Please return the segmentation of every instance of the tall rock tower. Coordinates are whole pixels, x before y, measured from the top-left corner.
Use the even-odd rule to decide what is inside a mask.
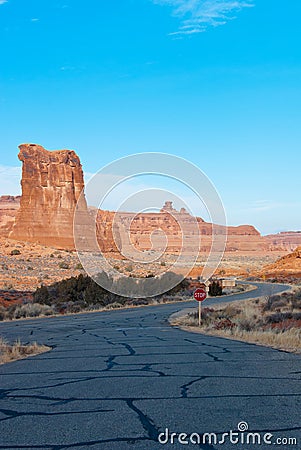
[[[42,146],[31,144],[24,144],[19,146],[20,151],[18,157],[23,162],[22,173],[22,194],[19,211],[17,215],[15,224],[9,236],[10,238],[39,243],[43,245],[67,249],[74,249],[73,222],[75,208],[79,208],[83,213],[87,213],[87,206],[85,197],[81,195],[81,200],[77,206],[77,202],[84,187],[83,171],[79,158],[73,150],[46,151]]]

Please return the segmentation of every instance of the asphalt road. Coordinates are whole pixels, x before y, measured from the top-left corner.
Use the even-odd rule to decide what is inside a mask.
[[[0,324],[1,335],[11,340],[20,337],[24,342],[37,341],[54,347],[51,352],[0,366],[0,449],[75,449],[134,450],[199,448],[204,449],[268,449],[273,445],[281,449],[301,449],[300,399],[301,357],[291,354],[259,346],[186,332],[168,325],[167,316],[183,308],[183,304],[168,305],[46,319],[20,321]],[[257,437],[250,437],[250,444],[235,444],[236,435],[221,437],[225,433],[235,430],[240,422],[247,422],[250,433],[258,432]],[[260,285],[257,291],[230,297],[230,301],[281,291],[287,287],[276,285]],[[158,435],[163,432],[160,441],[165,442],[165,428],[171,433],[185,433],[191,437],[192,443],[184,435],[180,438],[190,444],[172,443],[170,437],[167,444],[158,443]],[[207,437],[205,444],[198,445],[198,436],[207,433],[217,433],[217,440],[225,443],[215,443],[214,436]],[[288,445],[285,439],[298,438],[298,445]],[[238,435],[240,440],[248,437],[246,432]],[[214,301],[207,300],[207,306]],[[278,446],[276,439],[282,439]]]

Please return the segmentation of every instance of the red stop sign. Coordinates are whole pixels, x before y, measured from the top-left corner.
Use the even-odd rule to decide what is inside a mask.
[[[204,301],[206,299],[207,295],[206,290],[201,288],[199,288],[195,290],[194,295],[195,300],[196,300],[200,302]]]

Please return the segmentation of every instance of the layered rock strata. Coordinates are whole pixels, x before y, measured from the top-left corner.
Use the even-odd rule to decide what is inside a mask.
[[[26,241],[67,249],[74,249],[73,228],[73,222],[74,212],[76,207],[85,213],[87,209],[85,198],[81,196],[81,202],[77,205],[78,200],[84,187],[84,181],[82,168],[79,158],[73,150],[46,151],[42,146],[31,144],[24,144],[19,147],[20,151],[18,157],[23,164],[22,171],[22,195],[19,209],[14,226],[9,235],[10,238]]]

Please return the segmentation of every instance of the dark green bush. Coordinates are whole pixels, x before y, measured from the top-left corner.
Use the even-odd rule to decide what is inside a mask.
[[[10,253],[11,256],[18,255],[22,254],[21,253],[20,250],[16,249],[13,249]]]
[[[222,287],[219,281],[215,280],[217,281],[212,281],[212,282],[209,286],[209,295],[212,296],[221,296],[223,292],[222,291]]]
[[[101,285],[97,284],[93,279],[86,275],[81,274],[76,277],[72,277],[55,283],[47,287],[43,285],[36,290],[33,295],[35,303],[47,305],[54,307],[59,311],[63,311],[74,312],[74,310],[97,307],[102,307],[114,304],[124,305],[131,304],[131,294],[134,290],[136,283],[133,278],[120,279],[113,282],[112,278],[103,272],[96,277]],[[158,283],[162,281],[162,286],[171,280],[178,283],[174,288],[166,293],[172,295],[186,288],[187,284],[186,280],[181,281],[181,277],[175,274],[166,273]],[[127,293],[128,297],[121,297],[109,291],[114,284],[116,289],[121,288]],[[145,283],[145,291],[151,290],[151,285]],[[143,305],[146,300],[141,300]],[[143,283],[144,279],[139,281]],[[106,285],[106,289],[102,287]],[[150,291],[149,295],[153,294]]]

